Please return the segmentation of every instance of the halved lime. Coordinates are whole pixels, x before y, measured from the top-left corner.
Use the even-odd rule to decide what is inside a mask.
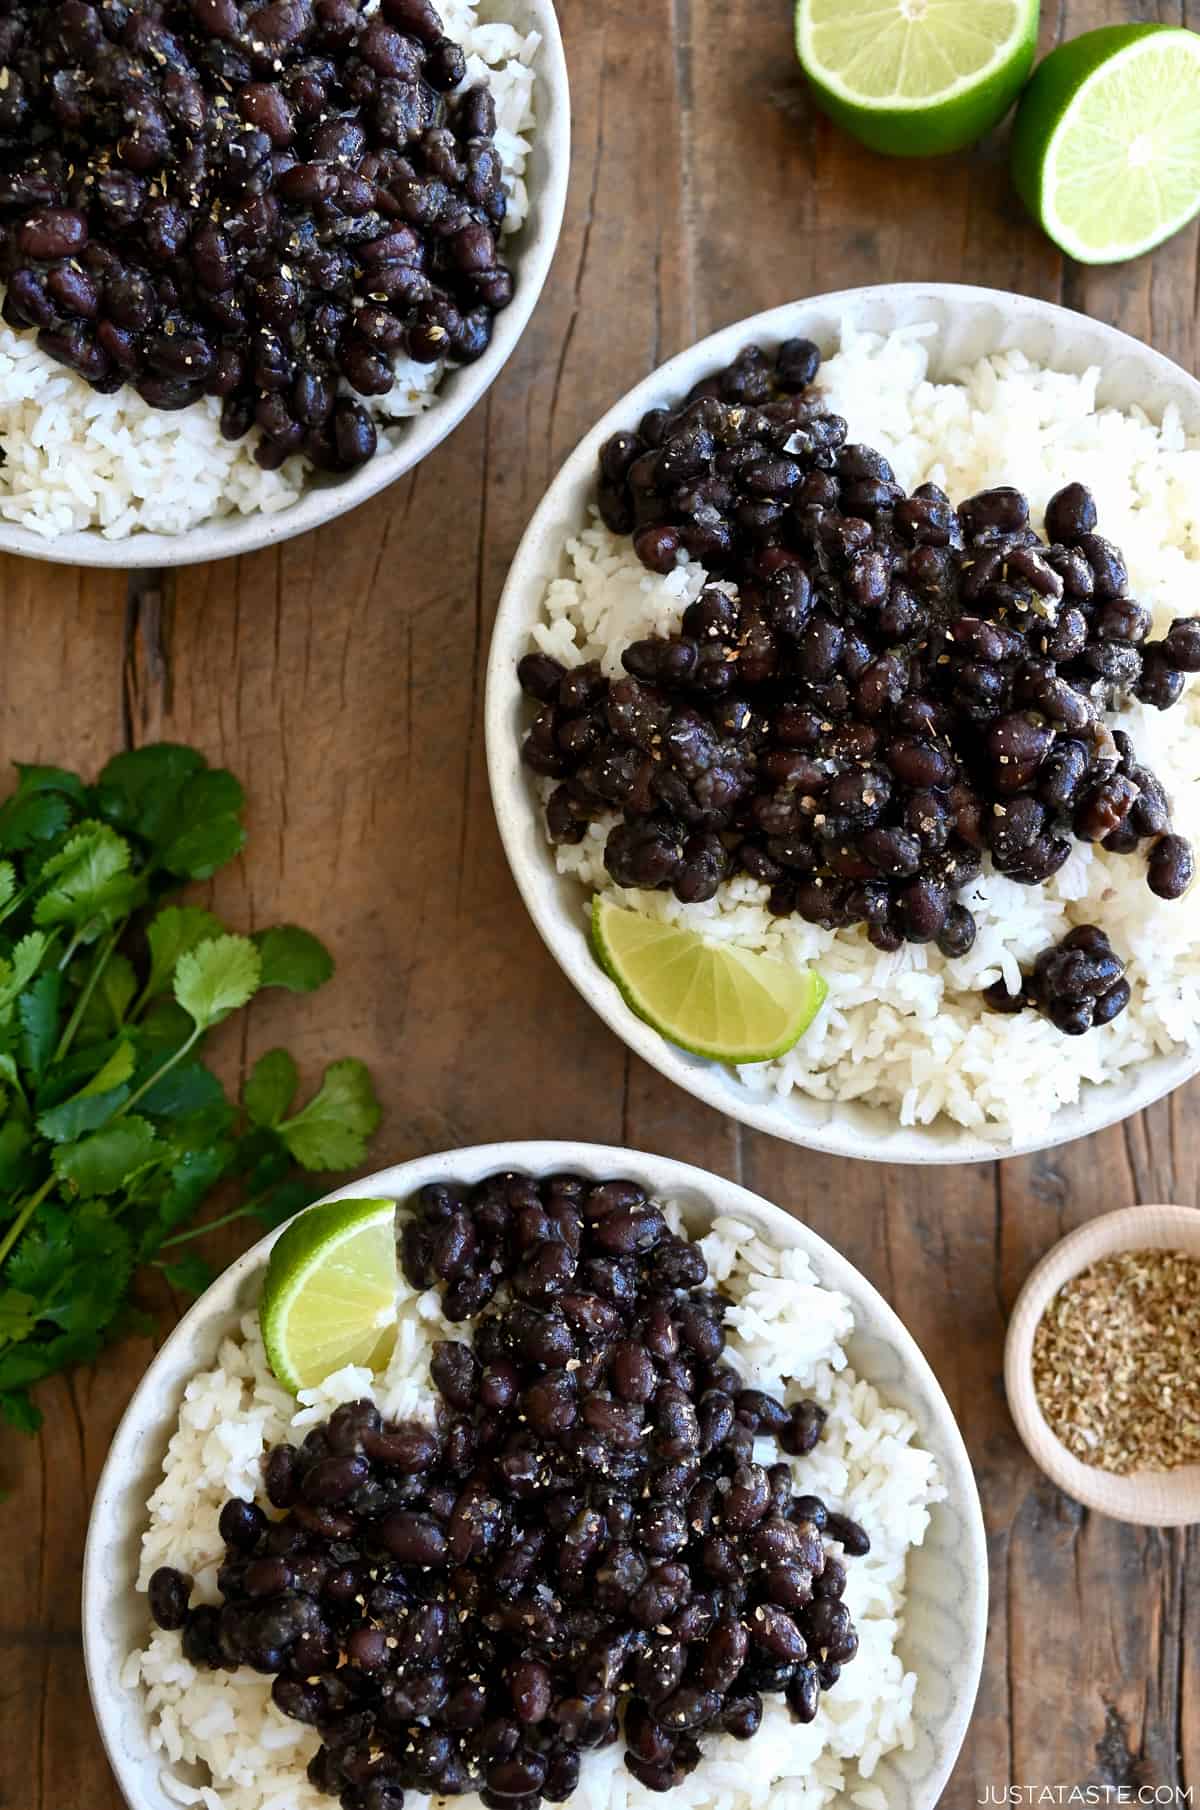
[[[810,1026],[828,991],[820,975],[732,945],[707,943],[700,933],[623,908],[599,894],[593,901],[592,927],[595,952],[633,1010],[668,1040],[698,1055],[738,1065],[772,1059],[791,1049]]]
[[[820,106],[855,138],[890,157],[931,157],[972,144],[1001,121],[1024,85],[1037,50],[1037,0],[796,0],[796,52]]]
[[[1200,35],[1184,28],[1144,24],[1099,28],[1061,46],[1044,60],[1021,100],[1014,128],[1011,168],[1018,191],[1047,233],[1069,256],[1088,264],[1114,263],[1144,254],[1174,234],[1200,211]]]
[[[378,1370],[385,1365],[394,1344],[397,1307],[397,1268],[394,1201],[353,1199],[332,1202],[309,1209],[290,1224],[272,1249],[260,1305],[260,1321],[269,1362],[278,1380],[293,1392],[319,1384],[325,1377],[351,1363]]]
[[[821,106],[842,126],[870,148],[889,155],[931,156],[956,150],[979,139],[1003,118],[1027,79],[1036,51],[1040,0],[797,0],[795,20],[797,53]]]

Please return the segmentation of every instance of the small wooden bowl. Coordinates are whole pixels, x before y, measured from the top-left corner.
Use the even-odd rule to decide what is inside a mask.
[[[1169,1205],[1143,1205],[1119,1210],[1091,1221],[1058,1243],[1034,1269],[1018,1297],[1009,1325],[1005,1349],[1005,1383],[1009,1407],[1020,1436],[1038,1467],[1063,1491],[1087,1508],[1123,1522],[1160,1527],[1200,1524],[1200,1463],[1160,1472],[1147,1471],[1119,1477],[1077,1460],[1050,1429],[1037,1402],[1032,1375],[1032,1356],[1035,1331],[1050,1301],[1062,1286],[1105,1257],[1132,1250],[1155,1249],[1175,1250],[1200,1260],[1200,1209]]]

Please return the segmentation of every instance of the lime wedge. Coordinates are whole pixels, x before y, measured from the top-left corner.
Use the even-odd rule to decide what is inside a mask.
[[[1020,195],[1051,238],[1070,256],[1089,265],[1118,262],[1146,253],[1182,228],[1200,209],[1200,34],[1181,28],[1144,24],[1099,28],[1063,45],[1045,59],[1021,100],[1014,129],[1011,170]]]
[[[797,0],[795,20],[797,53],[821,106],[842,126],[870,148],[889,155],[930,156],[957,150],[983,136],[1005,116],[1027,78],[1036,52],[1039,0]]]
[[[699,933],[617,906],[599,895],[593,901],[592,930],[597,955],[632,1009],[668,1040],[696,1054],[727,1063],[742,1064],[770,1060],[790,1050],[809,1027],[828,992],[820,975],[737,947],[707,943]]]
[[[268,1359],[278,1380],[293,1393],[318,1384],[327,1376],[350,1363],[380,1370],[394,1346],[397,1292],[395,1202],[357,1199],[331,1202],[303,1212],[288,1226],[272,1249],[259,1312]]]

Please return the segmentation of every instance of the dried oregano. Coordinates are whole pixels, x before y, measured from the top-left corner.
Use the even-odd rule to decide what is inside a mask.
[[[1168,1470],[1200,1460],[1200,1260],[1174,1251],[1154,1249],[1125,1252],[1098,1261],[1058,1291],[1045,1311],[1034,1338],[1033,1375],[1038,1402],[1049,1425],[1068,1450],[1085,1463],[1121,1476],[1143,1470]]]

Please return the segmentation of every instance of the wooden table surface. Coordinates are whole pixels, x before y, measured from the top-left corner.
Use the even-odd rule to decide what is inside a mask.
[[[549,478],[598,413],[663,359],[721,325],[794,297],[882,280],[964,280],[1050,297],[1127,329],[1194,370],[1200,269],[1194,226],[1152,259],[1094,274],[1066,263],[1024,215],[1008,184],[1003,138],[939,163],[885,162],[860,151],[813,111],[791,54],[788,0],[560,0],[574,89],[575,154],[567,222],[552,277],[530,331],[486,402],[427,463],[350,518],[271,553],[139,580],[8,560],[0,577],[1,755],[95,768],[115,749],[166,736],[195,743],[247,782],[251,854],[215,886],[216,907],[244,929],[285,918],[314,928],[335,950],[340,972],[316,1001],[271,998],[218,1051],[229,1075],[285,1037],[314,1076],[332,1055],[367,1057],[386,1107],[377,1162],[494,1138],[571,1136],[657,1150],[735,1177],[786,1206],[839,1246],[887,1295],[931,1358],[963,1427],[984,1496],[992,1569],[991,1629],[978,1709],[945,1805],[965,1810],[990,1787],[1200,1785],[1200,1532],[1148,1533],[1095,1518],[1054,1491],[1027,1462],[1006,1413],[1000,1372],[1005,1316],[1030,1265],[1064,1232],[1096,1212],[1135,1200],[1196,1202],[1200,1175],[1200,1086],[1088,1142],[1035,1159],[927,1173],[834,1161],[747,1132],[686,1097],[626,1053],[561,978],[521,909],[492,821],[482,751],[482,678],[492,616],[510,555]],[[5,1810],[121,1810],[86,1703],[79,1633],[80,1564],[89,1498],[114,1427],[153,1346],[130,1340],[96,1366],[44,1387],[45,1430],[37,1442],[4,1435],[0,1516],[0,1805]],[[1198,0],[1065,0],[1044,7],[1044,46],[1095,25],[1133,17],[1200,27]],[[183,1303],[150,1293],[165,1332]],[[236,1228],[208,1252],[223,1261],[236,1251]]]

